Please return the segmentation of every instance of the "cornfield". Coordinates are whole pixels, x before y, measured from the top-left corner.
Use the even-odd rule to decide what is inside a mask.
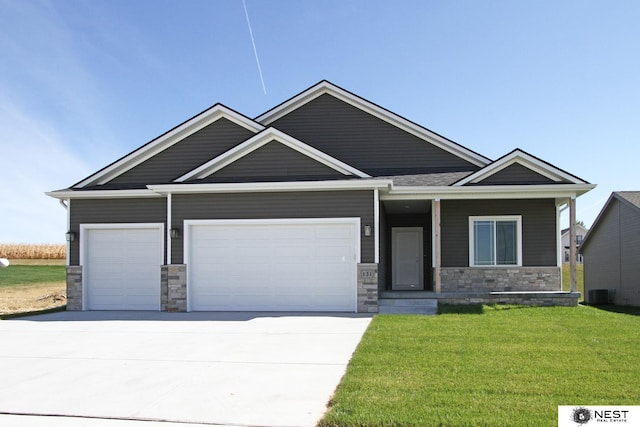
[[[17,259],[66,259],[66,244],[6,244],[0,243],[0,258]]]

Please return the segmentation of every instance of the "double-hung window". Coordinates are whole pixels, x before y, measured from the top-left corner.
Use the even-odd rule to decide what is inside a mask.
[[[522,266],[522,220],[521,216],[502,216],[486,217],[474,216],[469,218],[470,253],[469,266]]]

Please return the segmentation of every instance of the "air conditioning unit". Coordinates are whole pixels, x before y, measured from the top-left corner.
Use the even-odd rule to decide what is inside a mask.
[[[609,304],[609,293],[608,289],[592,289],[594,290],[589,290],[588,295],[589,304],[596,305]]]

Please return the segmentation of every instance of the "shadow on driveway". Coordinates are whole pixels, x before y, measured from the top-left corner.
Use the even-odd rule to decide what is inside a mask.
[[[370,318],[374,315],[370,313],[315,312],[175,312],[131,311],[63,311],[53,313],[41,314],[16,318],[16,320],[42,322],[75,321],[173,321],[246,321],[261,318],[306,317],[359,318]]]

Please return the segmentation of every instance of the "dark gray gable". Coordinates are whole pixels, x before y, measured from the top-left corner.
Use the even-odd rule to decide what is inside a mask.
[[[569,183],[566,181],[557,182],[534,171],[519,163],[515,163],[510,165],[481,181],[477,183],[467,185],[541,185],[548,184]]]
[[[345,175],[277,141],[271,141],[203,179],[185,182],[243,182],[280,181],[319,180],[330,179],[344,179]]]
[[[273,122],[270,125],[298,139],[327,154],[374,176],[467,171],[477,171],[479,167],[463,159],[341,100],[329,94],[323,94]]]
[[[219,155],[254,135],[251,131],[225,118],[221,118],[202,129],[192,134],[175,144],[108,182],[110,186],[116,185],[127,186],[143,185],[155,183],[169,183],[179,176],[197,167],[213,157]]]
[[[548,163],[519,149],[516,149],[511,152],[476,172],[467,176],[454,184],[454,186],[493,185],[539,185],[562,184],[588,184],[587,182]]]

